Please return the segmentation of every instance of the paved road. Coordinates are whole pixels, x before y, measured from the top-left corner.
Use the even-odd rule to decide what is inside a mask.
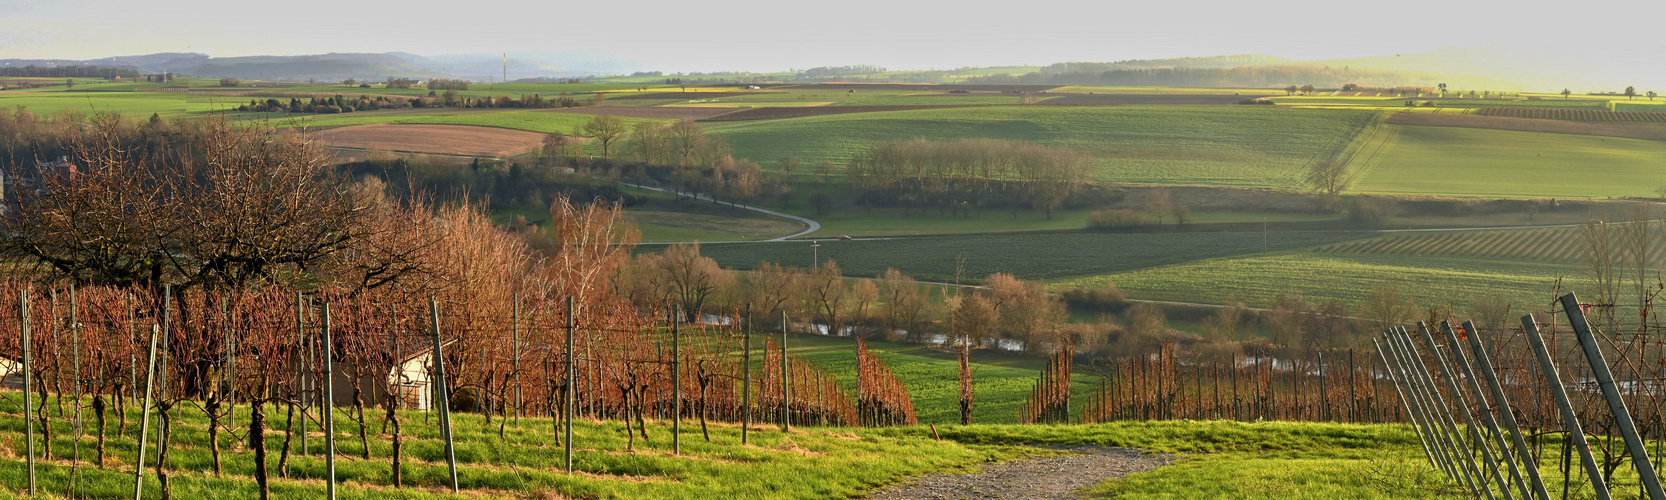
[[[807,229],[797,233],[765,240],[723,241],[712,241],[700,243],[746,243],[779,242],[810,234],[820,230],[821,226],[818,222],[807,218],[752,206],[729,204],[734,207],[801,222],[806,225]],[[661,192],[670,193],[670,191],[660,188],[618,181],[623,185]],[[713,201],[710,196],[696,194],[691,196],[698,200]],[[650,244],[683,244],[696,242],[653,242]]]

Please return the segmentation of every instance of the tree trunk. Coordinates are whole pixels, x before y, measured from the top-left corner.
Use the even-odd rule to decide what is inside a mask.
[[[261,500],[268,500],[270,493],[268,482],[267,457],[264,434],[265,426],[264,402],[256,401],[252,404],[248,438],[249,446],[253,451],[255,458],[255,465],[254,476],[258,486]]]
[[[279,477],[288,478],[288,460],[294,435],[293,429],[294,425],[295,405],[293,401],[289,401],[286,419],[285,438],[278,465]]]
[[[161,421],[157,460],[155,469],[161,487],[163,500],[171,500],[171,487],[166,467],[171,427],[171,404],[162,404],[160,413]]]
[[[219,477],[222,473],[222,463],[218,438],[220,426],[221,414],[219,411],[220,405],[217,395],[211,395],[205,406],[205,410],[210,421],[209,429],[210,443],[210,448],[212,457],[214,476]]]
[[[97,440],[97,449],[96,464],[99,468],[103,468],[105,452],[106,405],[102,394],[96,394],[92,403],[98,428]]]
[[[370,460],[370,453],[368,447],[367,427],[365,419],[364,406],[360,384],[361,377],[355,374],[354,389],[354,408],[358,416],[357,420],[362,453],[360,457],[364,460]],[[393,395],[389,395],[390,400]]]
[[[401,459],[402,455],[402,434],[401,424],[398,418],[396,410],[398,405],[397,400],[390,396],[389,401],[386,405],[387,409],[387,420],[392,426],[392,456],[391,471],[393,483],[396,488],[402,487]]]

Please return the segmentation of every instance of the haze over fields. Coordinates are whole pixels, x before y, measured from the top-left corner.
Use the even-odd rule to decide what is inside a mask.
[[[0,0],[0,462],[0,498],[336,498],[688,498],[759,499],[1068,498],[1398,499],[1642,497],[1666,444],[1666,327],[1656,317],[1666,278],[1666,54],[1654,3],[1537,5],[1516,3],[980,2],[476,2]]]
[[[510,54],[509,78],[580,76],[640,71],[685,72],[772,72],[812,67],[866,64],[895,69],[943,69],[970,66],[1036,66],[1065,61],[1108,61],[1236,54],[1257,54],[1351,68],[1427,72],[1518,84],[1524,90],[1554,90],[1567,86],[1596,90],[1666,81],[1666,44],[1654,36],[1659,24],[1645,13],[1659,5],[1638,0],[1607,3],[1596,7],[1471,2],[1405,9],[1367,3],[1248,5],[1238,2],[1065,2],[1028,9],[1016,6],[946,7],[934,2],[855,1],[715,8],[670,1],[631,2],[628,14],[576,4],[535,5],[494,0],[444,8],[390,7],[382,4],[304,0],[273,5],[191,1],[167,2],[4,0],[0,7],[0,60],[82,60],[150,53],[201,53],[217,58],[338,53],[392,53],[364,76],[431,76],[502,77],[501,56]],[[221,76],[256,78],[262,70],[245,68],[251,75],[221,66]],[[317,77],[293,70],[269,69],[264,76]],[[413,62],[410,53],[431,57]]]

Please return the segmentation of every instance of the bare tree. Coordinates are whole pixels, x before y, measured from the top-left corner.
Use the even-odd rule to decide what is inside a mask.
[[[1315,162],[1309,169],[1306,180],[1310,189],[1321,197],[1321,202],[1326,209],[1334,210],[1339,206],[1341,193],[1349,187],[1351,179],[1349,179],[1346,164],[1334,158]]]
[[[707,300],[715,293],[726,286],[733,278],[712,259],[700,255],[698,244],[680,244],[668,247],[664,252],[659,262],[659,270],[667,287],[667,291],[683,312],[689,316],[691,322],[698,322]]]
[[[603,157],[610,157],[610,147],[615,141],[628,134],[629,130],[623,120],[615,116],[609,115],[596,115],[581,128],[579,135],[592,138],[602,146],[603,152]]]

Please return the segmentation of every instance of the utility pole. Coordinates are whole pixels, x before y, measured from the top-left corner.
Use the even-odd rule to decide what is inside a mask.
[[[819,266],[819,246],[821,246],[818,239],[818,241],[813,241],[811,246],[813,253],[812,269],[817,266]]]

